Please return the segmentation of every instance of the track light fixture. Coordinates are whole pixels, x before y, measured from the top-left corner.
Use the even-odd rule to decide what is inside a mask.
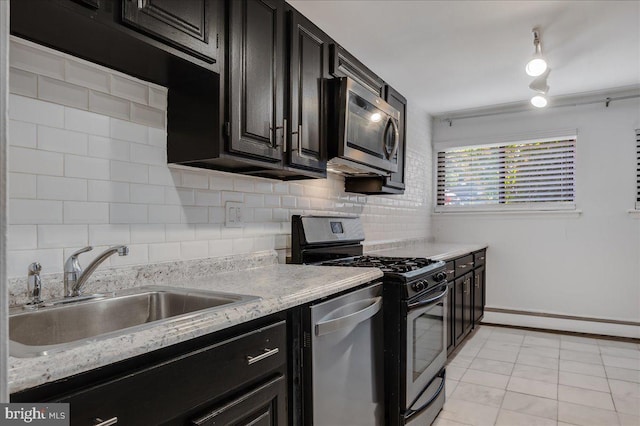
[[[526,65],[525,69],[527,74],[531,76],[536,77],[544,73],[547,68],[547,63],[542,55],[542,51],[540,39],[540,30],[536,27],[532,29],[534,40],[533,42],[534,46],[534,54],[531,58]]]

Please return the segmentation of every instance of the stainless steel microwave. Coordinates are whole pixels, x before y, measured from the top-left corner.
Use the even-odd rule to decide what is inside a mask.
[[[329,97],[329,131],[328,150],[329,156],[328,169],[347,175],[387,175],[397,171],[397,153],[399,141],[399,133],[398,129],[400,113],[381,98],[350,78],[344,77],[328,80]]]

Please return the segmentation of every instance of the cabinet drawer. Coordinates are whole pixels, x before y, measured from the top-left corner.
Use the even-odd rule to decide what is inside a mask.
[[[463,275],[471,270],[474,266],[474,262],[473,255],[470,255],[459,258],[454,261],[455,267],[455,276],[458,277]]]
[[[447,261],[445,267],[445,271],[447,275],[447,280],[448,282],[452,282],[454,280],[455,276],[455,270],[454,261]]]
[[[200,405],[241,388],[286,364],[286,322],[282,321],[179,357],[61,398],[55,402],[67,402],[71,404],[71,424],[90,424],[95,418],[110,419],[117,416],[119,424],[160,424]]]
[[[477,267],[485,264],[486,252],[486,250],[481,250],[473,253],[474,259],[474,266]]]

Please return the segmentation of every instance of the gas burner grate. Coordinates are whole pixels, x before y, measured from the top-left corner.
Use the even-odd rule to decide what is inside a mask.
[[[363,256],[359,257],[323,262],[322,265],[329,266],[369,267],[375,267],[379,268],[384,272],[404,273],[414,271],[428,266],[436,262],[429,259],[422,258],[389,257],[379,256]]]

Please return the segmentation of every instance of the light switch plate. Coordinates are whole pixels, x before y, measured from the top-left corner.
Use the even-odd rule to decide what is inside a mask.
[[[226,209],[225,218],[225,226],[228,227],[235,228],[242,227],[244,222],[243,216],[244,214],[243,208],[244,204],[239,202],[234,202],[228,201],[225,205],[225,211]]]

